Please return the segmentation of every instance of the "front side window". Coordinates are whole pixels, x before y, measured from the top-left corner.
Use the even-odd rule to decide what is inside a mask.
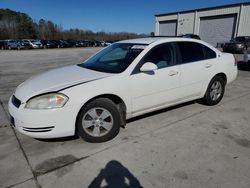
[[[188,63],[203,60],[205,59],[203,50],[202,46],[198,43],[192,42],[178,42],[177,45],[178,45],[181,56],[182,63]]]
[[[147,46],[143,44],[122,43],[116,43],[106,48],[95,55],[86,61],[81,64],[78,65],[78,66],[89,69],[101,72],[114,73],[119,73],[123,72],[144,49]]]
[[[154,48],[146,55],[144,59],[144,63],[149,62],[151,62],[157,65],[158,69],[159,69],[175,65],[175,57],[174,48],[172,44],[170,43],[166,43],[168,44],[162,44]]]

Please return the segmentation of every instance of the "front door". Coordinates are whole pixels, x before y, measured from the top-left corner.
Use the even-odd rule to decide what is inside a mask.
[[[180,94],[178,91],[180,83],[180,78],[179,65],[176,64],[176,59],[175,46],[170,43],[166,43],[157,46],[147,53],[135,69],[130,77],[130,90],[132,101],[132,111],[133,115],[138,115],[143,112],[158,108],[165,105],[173,103],[177,99]],[[142,65],[147,62],[150,62],[156,64],[158,68],[157,70],[150,72],[141,72],[140,69]]]

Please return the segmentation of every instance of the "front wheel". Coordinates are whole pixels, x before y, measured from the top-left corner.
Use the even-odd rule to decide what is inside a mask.
[[[100,98],[94,100],[86,105],[81,111],[78,117],[77,122],[77,132],[80,137],[86,141],[95,143],[108,141],[115,137],[119,132],[120,128],[120,114],[118,109],[115,103],[112,101],[108,99],[104,98]]]
[[[215,105],[219,103],[223,97],[225,89],[225,80],[218,76],[215,76],[210,82],[208,86],[207,90],[203,99],[203,102],[208,105],[213,106],[211,105]]]

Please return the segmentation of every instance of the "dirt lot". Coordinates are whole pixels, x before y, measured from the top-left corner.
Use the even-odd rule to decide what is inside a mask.
[[[241,62],[239,64],[240,71],[237,80],[227,87],[224,99],[218,106],[210,107],[193,102],[159,111],[129,121],[126,126],[115,139],[105,143],[95,144],[87,143],[78,138],[60,139],[48,141],[37,140],[17,133],[8,125],[7,103],[8,99],[13,93],[16,86],[34,74],[53,68],[71,64],[77,64],[98,50],[98,48],[79,48],[75,49],[62,49],[15,51],[0,51],[0,187],[30,188],[35,187],[51,188],[88,187],[103,187],[107,185],[111,187],[122,187],[128,184],[132,187],[192,188],[196,187],[227,188],[250,188],[250,71],[250,67]],[[237,55],[237,59],[241,61],[243,55]]]

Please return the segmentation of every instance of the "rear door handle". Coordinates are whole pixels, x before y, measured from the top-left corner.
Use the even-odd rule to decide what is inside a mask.
[[[169,74],[169,76],[173,76],[178,74],[178,71],[170,71]]]
[[[209,68],[212,67],[212,64],[205,64],[205,68]]]

